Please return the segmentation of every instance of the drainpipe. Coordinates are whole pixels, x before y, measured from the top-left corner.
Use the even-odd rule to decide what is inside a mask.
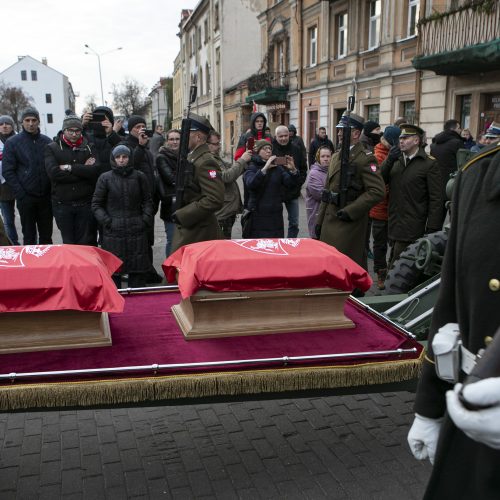
[[[302,85],[303,63],[303,48],[302,25],[302,0],[297,0],[296,9],[296,17],[298,24],[299,55],[298,61],[297,82],[298,115],[298,128],[300,131],[302,137],[304,137],[304,132],[302,116],[302,91],[301,89]]]

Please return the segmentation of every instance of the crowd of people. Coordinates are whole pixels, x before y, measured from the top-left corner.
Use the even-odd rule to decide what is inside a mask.
[[[382,130],[378,123],[355,114],[343,116],[337,127],[336,145],[328,138],[325,127],[320,127],[307,149],[294,125],[280,125],[271,133],[264,113],[252,113],[249,129],[240,136],[233,162],[221,157],[221,136],[204,117],[192,114],[188,159],[194,165],[192,177],[185,187],[183,206],[176,206],[176,178],[182,132],[174,129],[165,132],[159,124],[150,138],[146,131],[146,120],[137,114],[128,117],[127,134],[109,107],[100,106],[80,118],[68,111],[58,135],[52,140],[40,132],[40,116],[35,108],[27,108],[21,115],[22,130],[16,135],[14,122],[10,116],[0,116],[1,191],[0,200],[6,241],[17,246],[21,242],[15,226],[16,203],[21,222],[23,244],[52,244],[53,219],[61,233],[63,244],[101,245],[124,260],[122,271],[135,286],[161,282],[161,278],[153,266],[154,218],[158,211],[165,228],[167,256],[184,244],[216,238],[230,238],[238,215],[242,214],[243,237],[252,238],[296,238],[299,233],[299,199],[304,192],[308,235],[334,246],[365,268],[369,254],[373,257],[378,288],[383,289],[388,269],[406,247],[424,234],[440,230],[444,219],[445,185],[451,175],[457,171],[457,150],[464,149],[475,152],[500,139],[500,127],[494,122],[475,142],[468,129],[461,130],[458,120],[447,120],[443,131],[434,138],[427,154],[426,131],[401,119]],[[342,130],[346,123],[351,129],[346,206],[339,208]],[[243,199],[237,181],[241,176]],[[121,275],[116,277],[117,284],[121,284]]]

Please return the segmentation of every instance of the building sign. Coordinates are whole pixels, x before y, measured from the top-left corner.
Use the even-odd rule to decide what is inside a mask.
[[[277,111],[289,109],[289,103],[287,102],[282,102],[278,103],[274,103],[268,104],[266,106],[266,110],[269,111]]]

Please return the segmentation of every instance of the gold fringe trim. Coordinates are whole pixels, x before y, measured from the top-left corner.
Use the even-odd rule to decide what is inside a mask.
[[[0,387],[0,410],[8,410],[73,406],[86,406],[133,403],[217,396],[231,396],[263,393],[349,387],[397,382],[418,378],[423,358],[423,352],[418,359],[386,362],[369,363],[347,366],[307,367],[285,368],[237,372],[227,372],[106,380],[86,382],[68,382],[15,385]]]

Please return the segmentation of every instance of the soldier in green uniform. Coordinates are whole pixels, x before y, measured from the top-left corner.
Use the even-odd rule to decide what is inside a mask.
[[[330,163],[322,202],[319,209],[316,232],[320,240],[333,246],[367,270],[367,255],[365,242],[368,222],[368,214],[370,209],[385,197],[385,186],[376,159],[372,153],[366,153],[360,140],[364,119],[360,116],[350,113],[349,124],[351,128],[351,147],[349,161],[347,203],[342,210],[338,205],[338,194],[340,190],[341,164],[341,155],[340,150],[334,154]],[[347,118],[343,116],[337,128],[341,129],[343,125]],[[338,136],[341,138],[341,130]]]
[[[422,146],[422,141],[425,134],[424,130],[414,124],[402,124],[399,140],[399,149],[394,146],[380,168],[385,182],[389,185],[388,236],[392,244],[391,266],[405,248],[425,234],[441,230],[443,205],[441,190],[441,175],[439,166],[435,158],[426,154]]]
[[[193,174],[185,188],[183,206],[174,212],[172,218],[176,226],[172,246],[172,253],[184,245],[198,242],[223,238],[215,213],[222,208],[224,201],[224,184],[221,177],[221,171],[218,163],[210,151],[206,143],[209,132],[213,129],[210,123],[206,118],[190,113],[191,129],[189,137],[189,150],[188,161],[193,164]]]

